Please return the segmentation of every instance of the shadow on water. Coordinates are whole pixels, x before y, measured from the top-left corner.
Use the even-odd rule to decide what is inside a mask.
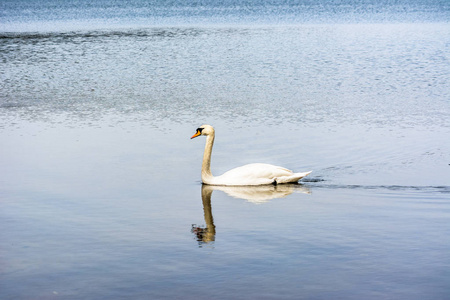
[[[255,204],[261,204],[273,199],[285,197],[295,192],[300,193],[310,194],[311,192],[309,188],[300,184],[284,184],[282,185],[243,186],[220,186],[202,185],[201,192],[204,213],[204,217],[206,226],[202,227],[195,224],[192,224],[191,232],[195,235],[199,245],[207,244],[215,241],[215,235],[216,233],[212,211],[211,201],[211,197],[214,190],[219,190],[234,198],[242,199]]]
[[[427,192],[446,193],[444,194],[450,193],[450,186],[444,185],[429,186],[403,185],[371,185],[349,184],[332,184],[326,183],[326,179],[314,178],[306,179],[303,180],[309,187],[314,188],[339,189],[362,190],[377,190],[400,191],[412,191]]]

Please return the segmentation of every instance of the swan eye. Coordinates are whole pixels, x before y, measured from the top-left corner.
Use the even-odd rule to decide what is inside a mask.
[[[203,129],[205,128],[197,128],[197,132],[201,134]]]

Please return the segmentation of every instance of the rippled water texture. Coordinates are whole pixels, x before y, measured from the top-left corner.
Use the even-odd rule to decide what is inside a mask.
[[[449,27],[444,24],[311,25],[289,27],[199,28],[172,28],[117,32],[105,32],[7,35],[1,39],[3,66],[1,88],[3,128],[18,117],[31,121],[62,122],[69,126],[81,123],[104,122],[134,122],[136,126],[150,126],[165,129],[168,121],[195,127],[205,122],[240,128],[254,127],[253,131],[270,132],[270,137],[259,141],[265,149],[269,146],[280,151],[288,145],[305,156],[301,163],[310,162],[309,168],[334,170],[344,168],[346,173],[376,172],[370,180],[377,184],[444,185],[448,184],[447,141],[450,91],[448,60]],[[322,163],[310,165],[317,155],[307,154],[315,143]],[[386,176],[387,172],[397,173],[398,171],[411,174]],[[248,139],[246,131],[234,138]]]
[[[121,3],[98,1],[88,5],[83,1],[3,1],[0,5],[0,251],[0,299],[442,299],[450,295],[450,151],[450,34],[448,1],[302,1],[298,4],[225,1],[214,5],[196,1],[187,6],[177,3],[135,1]],[[236,166],[254,162],[272,163],[299,171],[314,170],[301,184],[257,187],[212,187],[200,185],[200,169],[205,139],[189,139],[197,127],[206,122],[216,127],[216,139],[212,160],[212,173],[218,175]]]
[[[211,0],[207,1],[153,0],[111,1],[101,0],[93,2],[88,0],[66,1],[62,2],[53,0],[40,1],[34,0],[3,0],[0,4],[0,25],[4,31],[17,32],[72,30],[87,30],[121,28],[145,28],[149,26],[168,26],[242,24],[273,24],[338,23],[397,23],[448,22],[450,11],[450,3],[445,0],[366,0],[362,1],[348,0],[318,0],[314,1],[306,0],[294,1],[272,0],[268,1],[248,0]]]

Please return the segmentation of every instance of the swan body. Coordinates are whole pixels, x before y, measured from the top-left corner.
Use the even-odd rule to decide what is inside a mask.
[[[212,185],[233,186],[258,185],[293,183],[310,174],[312,172],[295,173],[292,171],[285,168],[273,165],[260,163],[249,164],[229,170],[220,176],[213,176],[210,169],[212,149],[215,137],[215,132],[213,127],[209,125],[201,125],[191,139],[202,135],[206,136],[206,144],[203,159],[201,177],[204,184]]]

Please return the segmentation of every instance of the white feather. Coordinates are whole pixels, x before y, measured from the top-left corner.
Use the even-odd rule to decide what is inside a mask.
[[[235,168],[226,172],[220,176],[213,176],[210,170],[211,154],[215,136],[215,132],[213,127],[209,125],[203,125],[197,129],[197,132],[192,138],[202,135],[207,136],[202,166],[202,183],[212,185],[234,186],[257,185],[293,183],[310,174],[312,172],[295,173],[288,169],[274,165],[259,163],[250,164]]]

